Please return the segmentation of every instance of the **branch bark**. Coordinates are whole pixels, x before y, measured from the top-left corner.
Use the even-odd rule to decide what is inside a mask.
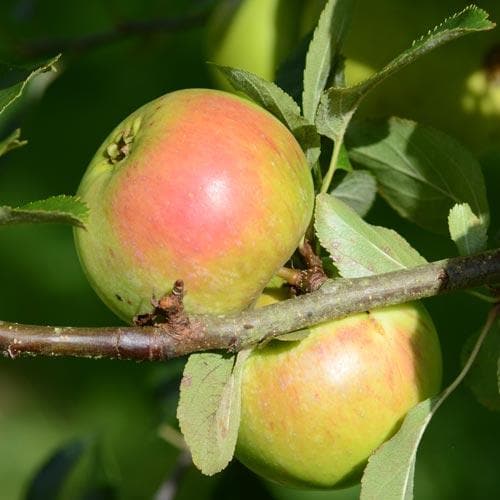
[[[500,248],[472,256],[447,259],[410,269],[362,278],[327,280],[319,290],[311,293],[257,310],[249,310],[233,317],[221,317],[190,315],[188,324],[179,328],[175,325],[164,324],[147,327],[85,328],[39,326],[0,322],[0,353],[13,358],[19,355],[64,356],[143,360],[164,360],[200,351],[219,349],[237,351],[273,337],[308,327],[315,324],[377,307],[392,305],[479,286],[500,284]]]

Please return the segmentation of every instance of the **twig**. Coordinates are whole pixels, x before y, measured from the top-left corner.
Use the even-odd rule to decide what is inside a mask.
[[[84,328],[39,326],[0,322],[0,352],[13,358],[19,355],[66,356],[144,360],[163,360],[185,355],[194,352],[217,349],[236,351],[276,336],[304,328],[321,322],[378,307],[392,305],[459,290],[500,283],[500,249],[467,257],[460,257],[443,260],[410,269],[362,278],[328,280],[317,291],[256,310],[249,310],[232,317],[222,317],[190,315],[179,331],[176,324],[165,323],[156,326],[103,328]]]
[[[17,50],[23,56],[33,58],[48,56],[58,53],[77,52],[83,52],[114,43],[133,37],[141,37],[164,33],[173,33],[198,27],[203,25],[207,19],[211,9],[207,8],[200,11],[183,16],[143,21],[129,21],[118,23],[108,31],[86,35],[79,38],[70,38],[48,39],[24,41],[18,45]]]
[[[305,238],[299,246],[299,251],[307,267],[306,269],[294,269],[283,267],[276,274],[287,282],[291,287],[294,294],[297,295],[304,293],[309,293],[318,290],[328,278],[324,270],[321,259],[314,251],[309,241]]]

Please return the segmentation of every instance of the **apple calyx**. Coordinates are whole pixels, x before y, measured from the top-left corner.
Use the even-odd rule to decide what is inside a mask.
[[[134,120],[132,124],[116,135],[113,141],[105,149],[105,153],[104,153],[110,164],[115,164],[127,158],[130,154],[135,137],[140,128],[141,122],[141,118],[139,117]]]

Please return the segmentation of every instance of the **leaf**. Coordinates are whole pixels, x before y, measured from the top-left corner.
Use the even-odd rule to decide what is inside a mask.
[[[310,165],[314,164],[318,158],[320,153],[320,139],[313,125],[311,124],[301,116],[298,104],[285,92],[275,84],[249,72],[239,69],[223,66],[216,66],[228,79],[231,84],[235,89],[244,93],[258,104],[274,115],[290,129],[305,152]]]
[[[316,117],[316,125],[319,133],[334,140],[343,136],[348,124],[359,105],[366,94],[385,79],[414,61],[418,58],[443,44],[467,34],[494,28],[495,24],[488,20],[488,14],[483,10],[475,6],[469,6],[462,11],[448,18],[425,35],[414,41],[411,47],[402,53],[383,68],[362,82],[352,87],[332,87],[322,94]]]
[[[20,140],[20,129],[18,129],[13,132],[6,138],[0,142],[0,157],[4,155],[8,152],[14,149],[24,146],[28,142],[24,140]]]
[[[451,238],[456,244],[459,251],[460,255],[470,255],[481,251],[485,249],[487,245],[487,229],[481,219],[474,214],[467,203],[454,205],[449,214],[448,220],[448,224]]]
[[[336,170],[343,170],[348,172],[352,172],[353,170],[352,164],[351,164],[347,150],[344,144],[341,144],[340,148],[339,155],[336,166]]]
[[[49,498],[56,499],[63,487],[65,482],[86,449],[88,444],[83,440],[77,440],[65,445],[59,449],[44,463],[31,482],[25,497],[26,500],[45,500]]]
[[[194,464],[206,475],[212,475],[224,469],[233,457],[239,427],[241,403],[241,381],[244,363],[250,352],[246,350],[233,355],[208,352],[192,354],[186,364],[180,390],[180,398],[177,413],[181,431],[190,450]]]
[[[60,223],[69,224],[83,228],[88,217],[88,209],[86,204],[77,197],[61,195],[42,200],[36,201],[20,207],[16,208],[5,206],[0,206],[0,226],[3,225],[25,223]]]
[[[308,329],[304,329],[300,330],[288,333],[274,337],[273,340],[277,340],[287,342],[295,342],[300,341],[306,338],[312,332]]]
[[[275,83],[292,97],[297,102],[301,101],[303,90],[303,77],[306,61],[307,52],[313,36],[313,31],[312,31],[302,38],[298,45],[278,68]]]
[[[329,78],[332,66],[341,51],[351,20],[354,0],[328,0],[321,14],[307,53],[304,73],[303,108],[304,116],[310,123],[314,121],[320,98]]]
[[[413,498],[414,478],[414,473],[417,449],[424,432],[433,414],[435,404],[435,400],[427,399],[415,406],[407,415],[400,429],[394,437],[381,446],[369,460],[363,476],[360,500],[408,500]]]
[[[369,121],[353,124],[346,139],[351,159],[356,163],[368,169],[376,176],[381,196],[401,215],[429,230],[440,233],[448,233],[447,219],[450,210],[456,203],[468,203],[473,211],[481,220],[482,225],[488,227],[489,213],[485,184],[480,164],[470,153],[456,141],[447,135],[430,127],[420,125],[413,121],[397,118],[385,120]]]
[[[335,188],[331,193],[334,197],[342,201],[353,209],[360,217],[364,217],[370,209],[375,199],[377,188],[376,180],[370,173],[364,170],[356,170],[347,174],[341,182]]]
[[[475,360],[478,353],[494,322],[497,312],[492,310],[475,344],[465,365],[455,380],[437,397],[425,400],[416,405],[406,416],[400,429],[390,440],[385,443],[370,457],[361,482],[362,486],[360,500],[409,500],[413,498],[414,475],[417,450],[423,435],[433,415],[450,394],[456,389],[466,376]]]
[[[477,401],[489,410],[500,412],[499,372],[498,374],[500,355],[500,323],[497,322],[494,327],[486,338],[465,380],[466,384],[473,394]],[[462,354],[462,365],[469,358],[471,350],[477,340],[477,333],[469,338],[465,344]]]
[[[398,234],[393,230],[368,224],[351,208],[343,202],[328,194],[319,194],[316,200],[315,229],[321,244],[330,254],[341,276],[345,278],[355,278],[415,267],[426,263],[425,259]]]
[[[55,71],[55,65],[61,56],[57,56],[41,63],[27,67],[16,67],[4,64],[0,64],[0,115],[10,105],[21,96],[27,84],[40,73],[51,71]]]

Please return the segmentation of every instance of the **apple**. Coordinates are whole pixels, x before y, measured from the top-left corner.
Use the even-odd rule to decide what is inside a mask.
[[[241,421],[235,456],[250,469],[268,479],[290,487],[323,489],[349,486],[358,480],[370,454],[395,433],[408,410],[419,402],[437,394],[440,388],[442,367],[440,345],[432,320],[421,304],[409,303],[402,305],[376,309],[314,326],[307,337],[300,341],[274,341],[262,348],[257,348],[247,360],[243,373]],[[258,305],[265,305],[281,299],[280,292],[265,292]]]
[[[235,67],[251,72],[269,81],[274,81],[277,69],[290,54],[304,36],[314,29],[326,0],[221,0],[213,12],[208,25],[208,59],[219,65]],[[353,85],[368,77],[374,70],[364,62],[347,60],[345,64],[346,81]],[[232,90],[226,79],[215,69],[212,73],[216,85],[223,90]]]
[[[251,72],[269,81],[274,81],[275,72],[279,64],[289,53],[297,41],[299,36],[302,0],[222,0],[215,9],[208,24],[207,38],[208,56],[209,60],[219,65],[235,67]],[[217,70],[212,73],[216,83],[220,88],[231,90],[230,86]]]
[[[160,297],[169,292],[177,279],[183,280],[187,293],[184,304],[187,311],[197,313],[228,314],[239,311],[253,303],[276,271],[290,258],[307,228],[312,214],[314,195],[310,170],[303,152],[290,131],[272,115],[252,102],[224,92],[204,89],[189,89],[169,93],[141,107],[117,126],[103,143],[90,163],[78,189],[78,194],[90,207],[90,216],[86,229],[75,229],[76,246],[83,267],[97,294],[119,316],[130,323],[135,315],[150,312],[152,296]]]

